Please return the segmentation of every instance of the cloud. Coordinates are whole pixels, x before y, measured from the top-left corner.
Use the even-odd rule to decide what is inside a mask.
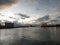
[[[13,7],[17,4],[19,0],[0,0],[0,10],[3,10],[8,8]]]
[[[48,14],[49,14],[51,19],[55,19],[56,17],[60,16],[60,0],[49,0],[48,10]]]
[[[22,19],[29,18],[30,18],[30,16],[23,14],[19,13],[15,13],[15,14],[20,16]]]

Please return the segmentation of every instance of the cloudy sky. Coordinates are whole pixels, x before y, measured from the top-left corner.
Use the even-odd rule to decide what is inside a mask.
[[[30,16],[30,18],[34,19],[32,18],[38,18],[44,16],[48,14],[52,14],[50,15],[57,13],[57,15],[60,11],[60,0],[0,0],[0,13],[1,13],[8,16],[8,15],[11,16],[15,16],[15,13],[20,13]]]

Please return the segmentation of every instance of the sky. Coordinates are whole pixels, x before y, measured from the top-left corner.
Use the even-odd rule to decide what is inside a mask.
[[[60,14],[60,0],[0,0],[0,13],[1,13],[8,16],[17,17],[15,14],[18,13],[24,14],[28,16],[29,16],[31,17],[27,19],[30,19],[39,18],[44,16],[47,15],[51,15],[52,18],[52,15],[56,14],[56,16],[59,12]]]

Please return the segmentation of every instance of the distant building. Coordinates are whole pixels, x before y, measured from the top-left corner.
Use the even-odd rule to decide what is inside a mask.
[[[9,22],[5,22],[5,27],[8,28],[13,28],[14,27],[14,23]]]
[[[13,28],[14,27],[14,23],[8,22],[2,22],[4,23],[0,23],[0,29],[3,28]]]

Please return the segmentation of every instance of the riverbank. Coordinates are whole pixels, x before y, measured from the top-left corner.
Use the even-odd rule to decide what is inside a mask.
[[[60,27],[60,24],[56,24],[50,25],[52,24],[48,25],[41,25],[41,27]]]

